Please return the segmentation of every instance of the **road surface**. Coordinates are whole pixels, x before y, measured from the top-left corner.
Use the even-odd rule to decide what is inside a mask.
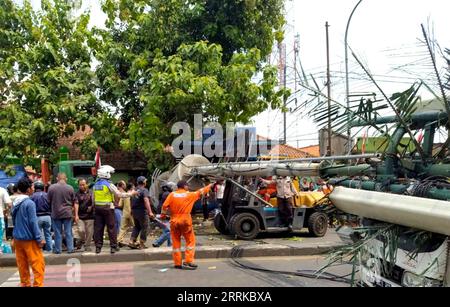
[[[199,268],[195,271],[175,270],[169,261],[98,264],[83,264],[79,266],[76,261],[65,266],[47,265],[44,286],[49,287],[94,287],[98,286],[115,287],[129,286],[128,287],[225,287],[349,287],[348,283],[268,272],[264,272],[247,269],[237,265],[230,259],[206,259],[197,261]],[[265,269],[293,272],[309,270],[315,271],[326,263],[323,257],[317,256],[304,256],[300,257],[276,257],[244,258],[237,260],[245,265]],[[16,268],[5,268],[0,270],[0,287],[17,287],[19,283],[19,276]],[[351,266],[343,264],[332,268],[328,272],[341,276],[351,274]]]

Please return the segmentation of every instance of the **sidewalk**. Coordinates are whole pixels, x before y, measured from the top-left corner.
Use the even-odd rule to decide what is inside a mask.
[[[209,221],[201,225],[194,225],[197,240],[196,249],[196,258],[200,259],[213,258],[224,258],[239,257],[295,256],[312,255],[323,254],[343,244],[333,229],[330,229],[325,237],[321,238],[310,237],[307,232],[287,234],[263,234],[253,241],[248,241],[236,240],[231,236],[225,236],[218,233]],[[100,263],[168,260],[172,259],[171,253],[172,249],[166,246],[157,248],[153,248],[151,244],[159,234],[158,230],[150,233],[147,243],[148,249],[142,250],[132,250],[127,247],[122,248],[120,251],[112,255],[109,252],[109,241],[105,242],[102,252],[98,255],[92,252],[82,252],[71,254],[64,253],[59,255],[49,254],[45,254],[46,265],[61,265],[66,264],[69,259],[77,259],[82,263]],[[0,256],[0,267],[7,267],[16,266],[15,254],[5,254]]]

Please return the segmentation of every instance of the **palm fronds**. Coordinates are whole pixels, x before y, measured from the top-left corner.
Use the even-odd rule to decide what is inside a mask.
[[[429,36],[423,24],[421,26],[426,46],[428,50],[434,71],[437,81],[437,85],[439,88],[441,92],[442,97],[445,108],[448,115],[450,118],[450,105],[445,91],[445,87],[443,83],[442,84],[442,79],[440,74],[437,68],[436,57],[434,49],[431,41],[430,40]]]
[[[382,94],[391,108],[395,115],[400,125],[406,130],[414,144],[423,161],[425,158],[425,154],[422,148],[419,143],[415,138],[407,122],[401,114],[402,113],[409,115],[413,115],[411,110],[415,110],[414,108],[418,101],[416,97],[417,93],[412,87],[406,92],[411,94],[410,95],[406,94],[406,95],[401,94],[395,97],[397,102],[395,106],[378,84],[372,75],[359,59],[352,50],[352,55],[367,75]],[[402,107],[402,109],[397,109],[398,105]]]

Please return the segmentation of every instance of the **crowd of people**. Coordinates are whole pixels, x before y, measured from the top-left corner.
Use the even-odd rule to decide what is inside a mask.
[[[89,185],[83,177],[78,180],[78,188],[76,192],[73,187],[67,184],[67,176],[63,173],[58,174],[56,183],[49,185],[47,192],[43,183],[39,181],[33,182],[28,178],[21,179],[17,185],[9,187],[8,192],[0,187],[0,205],[12,218],[14,226],[13,235],[13,246],[23,286],[30,286],[30,264],[35,276],[34,286],[40,286],[43,282],[43,272],[45,265],[43,253],[61,254],[65,250],[70,254],[79,251],[92,251],[92,242],[97,254],[101,253],[105,235],[109,238],[111,255],[118,252],[121,247],[127,246],[133,249],[145,249],[148,235],[149,224],[154,222],[162,231],[161,236],[152,243],[152,247],[159,247],[166,242],[171,247],[175,269],[197,269],[194,262],[195,240],[191,214],[195,203],[202,199],[205,220],[208,216],[207,203],[219,204],[223,202],[225,185],[222,180],[191,193],[185,181],[163,184],[158,204],[152,204],[147,186],[147,179],[142,176],[138,177],[135,185],[121,181],[116,184],[111,183],[111,175],[115,170],[109,166],[104,166],[98,169],[96,183]],[[292,210],[293,198],[299,194],[290,177],[282,176],[271,178],[259,178],[259,193],[267,200],[276,196],[282,222],[292,230]],[[2,209],[0,212],[0,247],[4,237],[5,221]],[[182,262],[181,241],[182,236],[186,242],[185,263]],[[126,238],[132,228],[130,239]],[[326,189],[327,185],[323,183],[321,188]]]
[[[110,180],[114,169],[109,166],[102,166],[97,171],[97,181],[89,186],[86,179],[80,178],[78,182],[78,190],[67,184],[67,176],[63,173],[58,174],[56,183],[49,186],[47,190],[41,181],[32,182],[28,177],[23,178],[15,185],[10,185],[7,190],[0,188],[0,207],[5,210],[6,215],[0,209],[0,247],[3,243],[6,216],[11,216],[14,225],[11,245],[15,253],[22,286],[31,286],[30,275],[30,265],[34,275],[34,286],[42,286],[45,268],[44,253],[60,254],[65,250],[70,254],[80,251],[92,251],[92,241],[97,254],[101,253],[106,233],[110,242],[110,253],[114,254],[125,246],[135,249],[147,248],[146,244],[150,221],[162,230],[162,235],[152,243],[152,247],[159,247],[166,242],[169,247],[173,244],[173,256],[175,268],[184,269],[196,269],[197,265],[194,262],[195,237],[193,229],[191,213],[196,202],[215,195],[215,201],[220,202],[223,197],[223,184],[219,183],[209,185],[195,192],[189,192],[187,183],[183,181],[165,184],[157,205],[151,203],[146,177],[138,177],[135,185],[121,181],[114,185]],[[183,264],[181,255],[181,236],[186,240],[186,258]],[[131,235],[128,241],[126,237],[132,227]]]
[[[111,253],[119,251],[121,247],[127,246],[137,249],[147,248],[146,243],[150,219],[154,221],[157,226],[163,230],[163,235],[151,244],[155,247],[160,247],[165,241],[171,246],[169,223],[160,220],[150,205],[149,193],[146,187],[147,179],[141,176],[137,180],[137,188],[133,184],[120,181],[115,185],[109,181],[110,173],[99,170],[97,182],[90,188],[86,179],[82,178],[78,179],[78,190],[67,184],[67,176],[63,173],[58,174],[57,183],[51,185],[46,192],[44,184],[40,181],[32,183],[33,192],[29,197],[35,205],[38,226],[44,240],[43,251],[48,253],[61,254],[64,249],[70,254],[79,251],[92,252],[92,243],[94,242],[95,252],[100,253],[103,246],[103,239],[106,235],[110,241]],[[8,192],[4,189],[0,189],[0,205],[5,208],[7,212],[14,208],[14,203],[19,202],[25,197],[19,193],[18,185],[11,185]],[[2,240],[7,218],[1,218],[0,236]],[[130,240],[125,239],[130,230],[132,230]]]

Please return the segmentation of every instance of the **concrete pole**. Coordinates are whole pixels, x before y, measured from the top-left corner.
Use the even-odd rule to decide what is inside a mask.
[[[326,41],[327,63],[327,80],[328,110],[328,141],[327,152],[327,156],[331,156],[332,139],[331,116],[331,86],[330,65],[330,59],[329,38],[329,25],[327,21],[325,25],[326,29]]]

